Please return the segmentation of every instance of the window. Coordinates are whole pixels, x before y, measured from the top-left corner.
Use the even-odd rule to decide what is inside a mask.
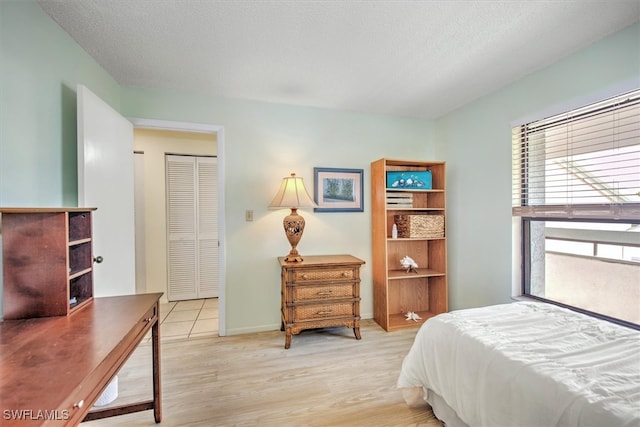
[[[522,258],[521,269],[521,290],[524,295],[567,306],[634,327],[640,326],[640,89],[623,95],[561,114],[514,127],[512,135],[513,161],[512,187],[513,191],[512,211],[519,225]]]

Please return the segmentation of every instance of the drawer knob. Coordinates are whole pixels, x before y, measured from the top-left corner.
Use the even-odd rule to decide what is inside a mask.
[[[147,323],[151,322],[152,318],[153,317],[149,317],[145,319],[144,319]]]
[[[348,277],[348,273],[346,272],[342,272],[342,277]]]
[[[308,279],[308,274],[303,274],[302,277],[304,279]]]
[[[84,400],[80,400],[80,401],[74,404],[73,407],[75,409],[79,409],[83,407],[84,405]]]

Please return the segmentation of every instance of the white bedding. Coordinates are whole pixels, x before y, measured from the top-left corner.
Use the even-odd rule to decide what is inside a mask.
[[[410,351],[404,359],[397,387],[418,387],[435,392],[454,410],[459,418],[469,426],[503,427],[546,427],[557,426],[640,427],[640,332],[545,303],[518,302],[508,304],[450,312],[431,318],[420,328]]]

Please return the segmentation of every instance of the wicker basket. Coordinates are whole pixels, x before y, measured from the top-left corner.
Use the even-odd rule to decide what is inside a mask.
[[[394,221],[397,227],[399,238],[439,238],[444,237],[444,215],[394,215]]]

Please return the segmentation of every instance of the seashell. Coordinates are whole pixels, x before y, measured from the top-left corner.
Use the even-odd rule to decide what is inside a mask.
[[[406,269],[407,273],[412,272],[413,272],[417,273],[418,264],[411,258],[408,256],[404,256],[400,261],[401,266]]]
[[[405,314],[406,320],[412,320],[415,322],[416,322],[421,319],[422,319],[418,314],[411,311],[409,311],[409,312]]]

